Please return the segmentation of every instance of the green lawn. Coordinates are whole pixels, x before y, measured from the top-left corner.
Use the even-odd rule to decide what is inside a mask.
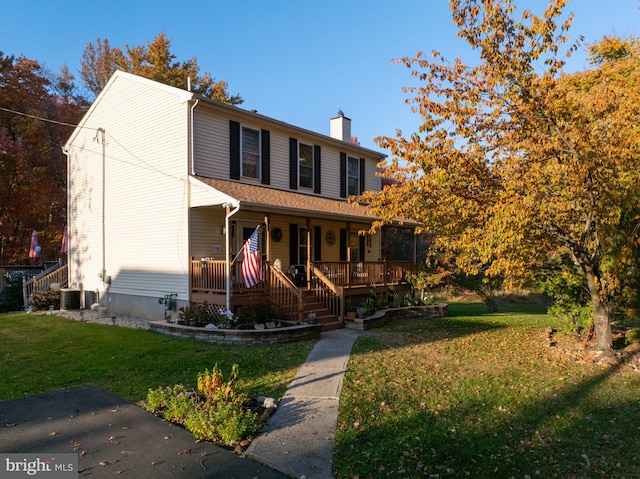
[[[640,478],[640,374],[623,367],[608,368],[589,363],[576,362],[551,354],[544,331],[552,322],[541,306],[511,305],[506,312],[490,315],[482,304],[451,304],[448,318],[398,321],[356,340],[346,375],[341,398],[334,464],[337,479],[394,478]],[[313,346],[314,342],[254,347],[215,345],[175,339],[147,331],[80,322],[44,315],[4,314],[0,316],[0,401],[83,384],[94,384],[135,402],[144,398],[149,388],[180,383],[194,387],[197,373],[218,363],[227,375],[234,363],[240,364],[240,386],[250,394],[280,397]]]
[[[218,363],[226,377],[235,362],[240,368],[239,385],[251,395],[261,395],[279,398],[312,348],[314,342],[303,342],[284,346],[280,345],[252,347],[217,345],[176,339],[148,331],[71,320],[54,316],[31,314],[0,314],[0,400],[8,400],[80,385],[91,384],[108,390],[133,402],[144,399],[149,388],[180,383],[190,387],[196,387],[197,374]]]
[[[553,356],[546,341],[545,328],[550,322],[543,309],[525,306],[511,306],[508,313],[488,314],[482,306],[451,304],[448,318],[440,320],[406,320],[375,331],[377,336],[360,338],[354,346],[341,397],[335,464],[337,478],[538,478],[634,478],[640,476],[640,373],[624,368],[606,368],[590,363],[585,364]]]

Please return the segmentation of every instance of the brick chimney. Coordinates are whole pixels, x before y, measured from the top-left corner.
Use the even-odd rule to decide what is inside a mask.
[[[347,142],[351,142],[351,119],[345,117],[343,112],[339,109],[337,116],[330,120],[330,135],[332,138]]]

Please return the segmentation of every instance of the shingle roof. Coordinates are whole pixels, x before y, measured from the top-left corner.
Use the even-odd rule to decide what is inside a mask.
[[[369,222],[376,218],[368,214],[364,206],[350,203],[344,200],[330,199],[314,195],[233,181],[196,176],[194,177],[209,186],[241,202],[241,209],[249,208],[256,211],[264,211],[286,213],[294,215],[333,218],[344,220],[360,220]]]

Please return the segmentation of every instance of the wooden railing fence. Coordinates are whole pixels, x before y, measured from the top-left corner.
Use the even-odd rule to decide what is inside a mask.
[[[68,264],[57,264],[30,279],[23,279],[23,300],[25,308],[29,303],[29,297],[35,292],[48,291],[51,285],[55,283],[59,284],[61,287],[65,287],[68,282]]]
[[[301,322],[303,313],[301,309],[302,305],[302,294],[300,290],[285,273],[272,267],[268,267],[268,276],[269,292],[271,301],[281,309],[281,313],[285,316],[286,320],[290,321]]]
[[[345,308],[344,287],[342,286],[336,286],[324,273],[314,266],[312,270],[312,273],[310,286],[314,294],[332,314],[342,318],[344,317]]]

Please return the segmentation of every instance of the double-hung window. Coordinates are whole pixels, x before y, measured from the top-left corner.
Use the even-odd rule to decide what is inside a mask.
[[[306,188],[314,188],[314,156],[313,158],[314,149],[312,145],[308,145],[303,143],[299,143],[299,186]]]
[[[229,123],[229,177],[233,180],[239,180],[242,178],[248,178],[259,179],[262,184],[270,185],[270,133],[268,130],[251,128],[241,125],[238,121],[230,120]]]
[[[261,161],[260,131],[243,126],[241,130],[241,148],[242,170],[242,176],[244,177],[260,179]]]
[[[354,195],[358,195],[361,193],[360,180],[360,158],[348,157],[347,170],[347,193],[349,196]]]
[[[291,137],[289,140],[289,187],[293,190],[300,188],[312,189],[314,193],[321,193],[321,149],[320,145],[313,145],[300,142],[295,138]]]

